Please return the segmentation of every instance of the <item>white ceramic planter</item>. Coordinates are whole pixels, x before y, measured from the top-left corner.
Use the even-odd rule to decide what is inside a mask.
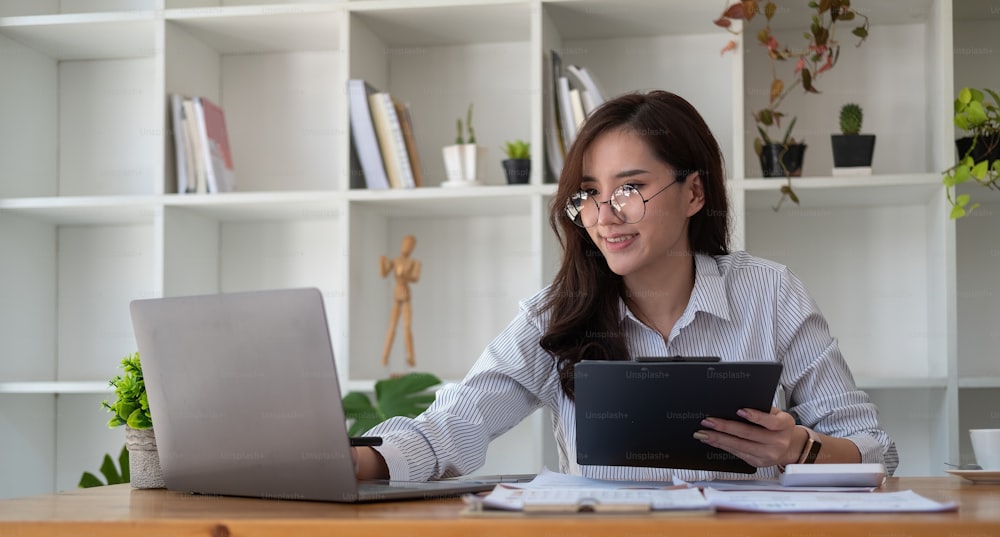
[[[126,426],[126,444],[129,454],[129,463],[130,481],[132,488],[142,489],[165,488],[160,465],[155,437],[153,429],[136,429]]]
[[[442,150],[447,178],[448,180],[442,183],[443,187],[466,186],[482,185],[481,179],[484,173],[486,147],[474,144],[454,144],[456,145],[445,146]]]

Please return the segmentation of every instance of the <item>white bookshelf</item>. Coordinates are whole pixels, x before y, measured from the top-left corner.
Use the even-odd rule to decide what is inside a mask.
[[[860,386],[871,394],[900,449],[902,475],[940,474],[945,462],[972,462],[966,429],[1000,425],[1000,342],[987,321],[998,317],[1000,251],[995,238],[1000,195],[973,190],[986,204],[977,216],[950,223],[939,175],[953,156],[951,97],[961,85],[1000,87],[1000,74],[977,64],[1000,48],[1000,8],[996,0],[903,0],[854,2],[873,19],[870,41],[857,50],[844,31],[839,66],[817,83],[824,95],[788,98],[785,108],[798,114],[796,133],[806,137],[805,177],[793,180],[802,203],[773,211],[783,180],[761,179],[749,111],[759,107],[768,71],[758,53],[718,55],[729,36],[711,24],[722,4],[689,0],[435,0],[220,1],[214,0],[6,0],[0,11],[0,270],[0,498],[74,488],[82,471],[96,471],[104,453],[118,454],[124,433],[104,427],[109,415],[100,408],[121,357],[135,350],[127,304],[135,298],[315,285],[324,293],[343,390],[368,390],[376,380],[405,368],[399,335],[388,371],[379,364],[391,302],[391,283],[378,275],[379,255],[397,255],[403,235],[414,234],[424,271],[412,289],[417,367],[456,382],[516,312],[517,302],[550,282],[561,256],[546,217],[555,185],[546,182],[544,150],[545,56],[554,47],[566,62],[588,66],[608,94],[662,87],[686,97],[703,113],[725,152],[737,247],[788,264],[806,283],[825,313]],[[410,191],[369,191],[351,169],[345,81],[360,77],[411,105],[426,188]],[[176,195],[167,98],[173,92],[205,95],[225,108],[239,191],[213,196]],[[835,132],[837,110],[849,99],[865,109],[865,131],[878,135],[873,176],[832,178],[828,134]],[[540,411],[492,445],[484,472],[527,472],[556,464],[547,414]],[[478,141],[488,151],[484,188],[445,189],[441,152],[471,102]],[[499,161],[504,140],[527,138],[534,148],[530,185],[506,186]]]

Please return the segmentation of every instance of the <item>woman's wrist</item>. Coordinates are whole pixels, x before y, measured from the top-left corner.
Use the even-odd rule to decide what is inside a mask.
[[[387,465],[384,459],[379,452],[370,447],[360,447],[355,448],[357,456],[356,465],[356,474],[359,479],[364,479],[368,480],[375,479],[389,479],[389,473]]]
[[[803,426],[796,426],[793,430],[793,439],[781,462],[778,466],[781,469],[790,464],[794,464],[799,462],[806,447],[809,437],[808,433]]]

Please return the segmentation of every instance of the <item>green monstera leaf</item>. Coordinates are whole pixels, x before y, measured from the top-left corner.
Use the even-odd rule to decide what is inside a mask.
[[[442,383],[438,377],[429,373],[413,372],[401,376],[376,381],[374,392],[375,398],[374,402],[364,393],[353,391],[344,396],[343,401],[345,416],[350,423],[348,433],[352,436],[358,436],[376,425],[392,417],[398,416],[415,417],[428,407],[435,400],[435,393],[428,389]]]

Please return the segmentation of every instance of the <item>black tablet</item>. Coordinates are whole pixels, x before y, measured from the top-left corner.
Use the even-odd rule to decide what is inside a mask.
[[[731,454],[703,443],[692,436],[697,431],[705,428],[699,423],[708,416],[747,422],[735,414],[740,408],[752,408],[768,412],[772,405],[782,367],[779,362],[721,362],[703,358],[698,361],[683,361],[673,357],[662,362],[645,361],[583,361],[575,364],[575,381],[577,462],[582,465],[636,466],[746,473],[755,473],[757,469]]]

